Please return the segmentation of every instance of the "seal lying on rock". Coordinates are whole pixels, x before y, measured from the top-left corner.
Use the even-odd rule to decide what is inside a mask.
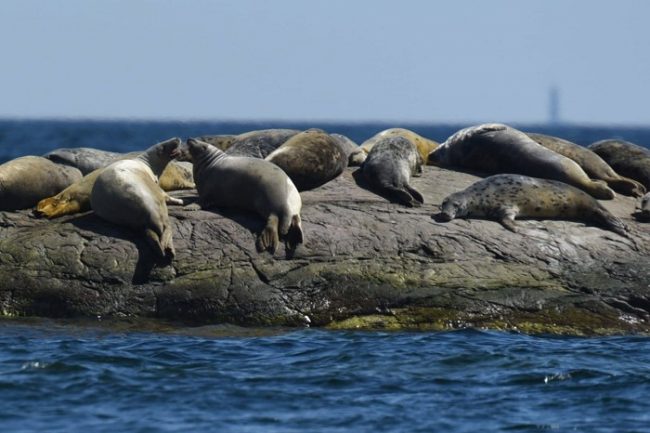
[[[641,201],[640,206],[637,211],[634,215],[638,221],[646,222],[650,222],[650,193],[646,193],[643,197]]]
[[[348,166],[359,166],[366,160],[367,154],[359,145],[346,136],[341,134],[333,133],[329,135],[336,139],[348,157]]]
[[[91,191],[98,176],[103,171],[105,167],[96,170],[88,174],[59,193],[51,197],[39,201],[34,212],[38,216],[44,216],[48,218],[54,218],[66,215],[89,211],[91,208],[90,199]],[[191,164],[178,161],[171,161],[165,168],[160,176],[159,181],[160,188],[166,191],[189,189],[195,188],[192,175]],[[141,154],[141,152],[134,152],[124,156],[124,159],[131,159],[135,158]]]
[[[300,132],[299,130],[289,129],[267,129],[252,131],[237,135],[226,151],[229,155],[236,156],[245,156],[263,159],[276,149],[286,142],[287,140]]]
[[[377,141],[372,148],[361,168],[363,175],[372,188],[383,194],[389,199],[410,207],[419,206],[423,203],[423,196],[410,185],[410,177],[420,175],[422,171],[422,161],[417,149],[411,141],[401,136],[387,136]]]
[[[81,172],[76,168],[70,166],[58,164],[39,156],[25,156],[8,161],[0,166],[0,211],[11,211],[33,207],[38,201],[46,197],[56,194],[82,177]]]
[[[293,136],[264,159],[273,163],[282,169],[290,178],[299,191],[313,189],[326,183],[340,175],[347,166],[348,156],[336,139],[320,129],[310,129]]]
[[[453,135],[429,155],[429,163],[446,168],[459,168],[473,170],[488,174],[513,173],[542,178],[558,180],[575,186],[600,199],[613,199],[615,194],[604,181],[590,179],[577,163],[540,145],[522,132],[502,124],[484,124],[466,128]]]
[[[90,197],[91,207],[98,216],[110,222],[136,229],[144,230],[146,238],[154,250],[160,257],[173,258],[175,254],[172,238],[172,232],[166,204],[182,204],[181,200],[169,197],[158,185],[158,178],[174,155],[181,142],[177,137],[154,145],[137,158],[118,161],[107,166],[96,178]]]
[[[71,166],[80,170],[83,176],[99,168],[104,167],[122,156],[122,154],[103,150],[85,147],[80,147],[76,148],[61,148],[55,149],[42,156],[56,163]]]
[[[482,218],[498,220],[506,229],[516,232],[515,217],[548,219],[546,218],[577,220],[592,223],[627,237],[627,228],[620,220],[609,212],[595,199],[581,190],[561,182],[512,174],[501,174],[488,177],[475,183],[461,192],[454,193],[445,198],[441,206],[441,211],[435,218],[441,221],[449,221],[455,218]]]
[[[638,197],[644,196],[646,188],[637,181],[621,176],[599,156],[591,150],[579,145],[560,138],[542,134],[534,133],[525,133],[531,138],[539,144],[553,151],[569,158],[578,163],[588,176],[594,179],[604,180],[612,189],[623,194]]]
[[[194,166],[193,171],[199,197],[199,203],[202,208],[219,207],[228,207],[252,211],[266,219],[266,226],[258,237],[256,243],[257,250],[261,252],[265,250],[275,253],[281,237],[285,239],[287,250],[292,251],[303,241],[303,235],[300,214],[302,203],[300,195],[290,178],[277,166],[267,161],[256,158],[231,156],[208,144],[194,139],[187,139],[187,145],[182,148],[177,157],[180,160],[192,161]]]
[[[214,146],[223,151],[226,151],[236,141],[237,137],[236,135],[231,135],[223,134],[221,135],[207,135],[196,137],[194,138],[200,141],[206,142]]]
[[[603,159],[615,170],[622,175],[638,181],[650,191],[650,150],[641,146],[622,140],[608,139],[610,140],[602,140],[591,144],[588,148],[597,154]]]
[[[367,154],[376,145],[378,141],[386,137],[397,136],[405,138],[412,142],[416,147],[422,160],[422,165],[427,165],[428,161],[428,155],[438,147],[439,143],[421,136],[413,131],[403,128],[391,128],[382,131],[374,135],[374,136],[362,143],[361,147]]]

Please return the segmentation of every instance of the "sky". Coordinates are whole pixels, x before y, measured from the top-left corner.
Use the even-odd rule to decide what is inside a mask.
[[[575,124],[650,125],[650,0],[548,0],[182,0],[0,0],[0,118],[105,118],[201,120],[276,120],[446,122],[547,122],[551,87],[557,88],[560,120]]]

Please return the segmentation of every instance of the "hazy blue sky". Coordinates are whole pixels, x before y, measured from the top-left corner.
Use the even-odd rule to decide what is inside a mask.
[[[560,113],[563,120],[583,123],[650,124],[650,1],[549,0],[537,1],[509,0],[490,1],[374,0],[183,0],[0,0],[0,89],[0,117],[79,117],[205,119],[380,120],[425,122],[468,121],[540,122],[548,119],[548,89],[555,84],[560,90]]]

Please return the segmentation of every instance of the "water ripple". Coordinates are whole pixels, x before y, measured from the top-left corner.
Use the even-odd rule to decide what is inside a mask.
[[[267,335],[220,338],[136,332],[111,332],[62,327],[23,326],[5,323],[0,338],[0,398],[12,404],[0,406],[0,427],[9,432],[46,431],[60,432],[147,431],[327,432],[508,431],[571,430],[597,432],[644,431],[650,416],[650,405],[646,402],[650,389],[650,339],[644,337],[564,338],[468,330],[437,333],[384,333],[307,330]],[[15,415],[29,413],[28,418]]]

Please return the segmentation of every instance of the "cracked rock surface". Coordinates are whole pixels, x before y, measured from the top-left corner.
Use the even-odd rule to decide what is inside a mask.
[[[440,224],[431,218],[446,195],[465,188],[479,179],[468,174],[425,166],[423,175],[412,179],[410,183],[424,195],[425,205],[420,208],[404,208],[356,185],[351,167],[343,175],[320,188],[302,193],[305,241],[289,259],[281,247],[275,256],[255,252],[255,236],[264,226],[256,215],[227,209],[201,210],[170,206],[177,256],[170,265],[158,264],[143,237],[133,231],[104,222],[90,212],[50,221],[33,218],[29,211],[0,212],[0,311],[6,316],[83,317],[149,317],[197,324],[232,323],[241,325],[326,326],[333,328],[435,329],[469,326],[571,334],[645,333],[650,331],[650,226],[634,221],[635,199],[623,196],[601,203],[630,227],[631,239],[580,222],[560,221],[518,221],[519,233],[512,233],[493,221],[458,220]],[[194,194],[185,192],[177,195],[191,202]]]

